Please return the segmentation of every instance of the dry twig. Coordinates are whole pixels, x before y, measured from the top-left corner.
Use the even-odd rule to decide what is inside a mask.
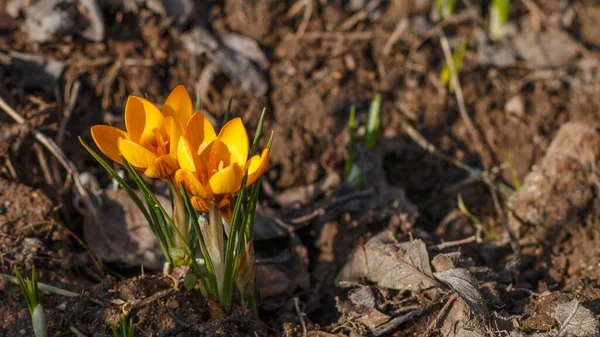
[[[300,320],[303,331],[303,337],[306,337],[307,335],[307,329],[305,321],[303,315],[302,311],[300,310],[299,303],[299,299],[296,297],[293,298],[293,299],[296,311],[297,314]]]
[[[398,23],[396,27],[390,36],[387,40],[382,50],[382,54],[384,57],[388,56],[393,46],[400,38],[404,32],[405,32],[409,25],[409,21],[407,17],[403,16]]]

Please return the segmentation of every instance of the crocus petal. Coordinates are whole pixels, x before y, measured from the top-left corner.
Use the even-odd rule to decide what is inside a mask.
[[[198,111],[192,116],[187,125],[184,133],[184,137],[188,139],[192,148],[197,152],[199,150],[204,148],[208,144],[213,141],[217,137],[214,129],[207,117],[200,111]]]
[[[145,170],[144,174],[152,178],[163,178],[168,176],[175,172],[179,168],[179,164],[177,158],[174,154],[167,154],[159,157],[155,159],[153,163]]]
[[[168,135],[169,143],[170,150],[169,148],[169,154],[177,154],[179,140],[183,133],[183,127],[179,120],[178,120],[170,116],[166,118],[163,125]]]
[[[135,96],[129,96],[125,108],[124,118],[127,131],[131,140],[142,145],[155,139],[155,136],[153,130],[157,128],[159,129],[165,118],[155,105],[143,98]]]
[[[243,176],[243,172],[241,168],[237,163],[233,163],[232,165],[228,166],[217,172],[209,179],[209,185],[211,189],[214,194],[226,194],[233,193],[239,190]]]
[[[231,165],[233,162],[237,163],[236,159],[232,161],[232,155],[227,145],[222,142],[218,138],[213,142],[208,158],[208,167],[209,171],[218,170],[219,164],[223,167]]]
[[[191,117],[193,111],[192,102],[190,97],[187,91],[183,85],[179,85],[170,93],[163,107],[162,112],[165,117],[171,116],[180,122],[184,127]]]
[[[246,186],[248,186],[255,182],[259,177],[263,174],[267,167],[269,158],[269,152],[270,154],[269,148],[263,150],[262,155],[254,155],[248,162],[248,176]]]
[[[185,137],[180,137],[178,144],[177,155],[180,167],[185,170],[192,172],[195,172],[196,170],[194,157],[198,155],[193,151],[189,142]]]
[[[244,166],[248,157],[249,143],[247,132],[242,121],[239,117],[233,119],[226,123],[220,131],[218,138],[227,146],[231,155],[231,162],[237,162],[239,166]]]
[[[208,198],[211,196],[207,190],[200,182],[197,178],[196,175],[184,169],[180,169],[176,171],[175,177],[177,184],[183,184],[185,190],[192,196],[204,198]]]
[[[201,198],[196,197],[192,197],[190,201],[193,207],[197,210],[201,212],[208,212],[209,210],[209,208],[206,202]]]
[[[153,164],[155,159],[157,158],[156,154],[134,142],[121,138],[118,141],[118,148],[120,152],[127,161],[133,166],[139,169],[145,169],[149,167]]]
[[[118,144],[118,140],[121,138],[127,139],[128,137],[127,133],[119,129],[110,126],[102,125],[96,125],[90,128],[91,135],[98,148],[108,157],[112,160],[122,165],[122,162],[119,153]]]

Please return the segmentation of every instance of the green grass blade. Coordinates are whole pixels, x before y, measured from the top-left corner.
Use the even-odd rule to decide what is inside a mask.
[[[363,146],[366,148],[373,148],[377,143],[379,135],[380,124],[381,102],[381,97],[378,93],[374,98],[370,105],[368,113],[365,137],[363,141]]]
[[[39,298],[39,294],[37,278],[35,267],[36,266],[32,266],[32,277],[31,282],[32,288],[31,290],[32,302],[34,306],[38,305],[40,302]]]
[[[160,204],[150,189],[139,174],[121,154],[121,159],[124,166],[133,179],[145,200],[148,207],[149,216],[151,220],[149,222],[154,233],[168,263],[173,263],[172,259],[169,253],[170,248],[174,247],[174,242],[170,231],[161,213],[156,212],[155,205]]]
[[[34,306],[32,304],[26,284],[21,275],[17,267],[15,265],[14,270],[14,272],[18,282],[18,285],[22,293],[26,303],[26,305],[31,316],[33,313]]]
[[[196,99],[195,110],[194,112],[200,111],[202,107],[202,105],[201,94],[199,90],[198,90],[196,94]]]
[[[494,241],[498,239],[496,235],[492,232],[488,230],[478,218],[470,212],[464,203],[463,199],[461,194],[458,194],[457,201],[458,206],[459,210],[469,218],[475,225],[475,227],[481,229],[485,234],[487,236]]]
[[[231,300],[232,296],[234,279],[235,261],[234,256],[235,250],[235,246],[238,240],[241,240],[240,233],[240,229],[243,225],[242,210],[242,206],[246,197],[247,187],[246,189],[247,173],[243,177],[241,188],[236,197],[234,209],[231,221],[230,229],[226,247],[225,260],[225,267],[223,291],[223,299],[222,303],[227,311],[231,306]]]
[[[264,123],[264,121],[266,113],[266,108],[263,108],[257,127],[253,141],[252,146],[249,153],[249,158],[250,158],[256,154],[259,145],[259,141],[262,135]]]
[[[134,337],[134,328],[132,319],[130,319],[129,322],[129,324],[127,332],[127,337]]]

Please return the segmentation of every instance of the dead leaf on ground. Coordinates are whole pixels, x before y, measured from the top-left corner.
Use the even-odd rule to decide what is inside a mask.
[[[576,300],[572,300],[571,302],[564,303],[556,305],[556,310],[553,317],[559,323],[559,328],[557,336],[573,336],[577,337],[592,336],[597,336],[598,332],[599,322],[591,311],[583,306]]]
[[[460,260],[461,254],[460,252],[453,252],[449,253],[443,253],[436,255],[433,259],[431,263],[435,267],[436,272],[440,272],[456,268]]]
[[[512,42],[516,51],[519,55],[526,63],[528,67],[533,68],[561,67],[576,57],[578,53],[577,47],[574,42],[564,36],[555,33],[551,31],[547,31],[538,33],[532,30],[525,30],[513,38]]]
[[[137,206],[123,189],[117,190],[106,190],[103,198],[104,204],[99,211],[103,214],[101,227],[91,217],[87,217],[84,222],[84,238],[89,248],[104,261],[121,263],[130,266],[144,265],[148,269],[160,270],[163,266],[164,258],[154,235],[147,221]],[[170,202],[167,198],[157,195],[159,201],[168,213],[172,212]]]
[[[199,26],[190,32],[183,35],[181,38],[190,55],[197,56],[205,53],[213,62],[219,66],[222,72],[235,81],[244,89],[249,91],[258,96],[263,96],[267,93],[268,87],[268,82],[262,68],[264,64],[257,64],[256,61],[265,60],[266,58],[255,41],[247,37],[241,35],[230,33],[223,35],[213,34],[209,29]]]
[[[367,281],[376,283],[378,286],[398,290],[420,290],[432,287],[437,284],[433,276],[426,247],[424,243],[420,240],[399,243],[391,231],[384,231],[371,238],[363,247],[356,250],[342,269],[336,279],[336,284],[342,287]]]
[[[460,268],[454,268],[456,269],[451,269],[441,272],[437,272],[433,274],[436,278],[446,284],[466,302],[470,309],[481,317],[487,320],[488,318],[488,311],[482,296],[477,287],[477,282],[466,269]]]

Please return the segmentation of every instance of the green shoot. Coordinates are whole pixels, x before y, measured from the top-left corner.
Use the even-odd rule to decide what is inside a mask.
[[[352,152],[355,145],[356,122],[356,111],[355,106],[351,106],[348,125],[349,139],[348,148],[347,146],[348,155],[345,163],[344,172],[345,180],[350,184],[356,186],[361,186],[363,182],[360,169],[354,162],[354,156]],[[363,148],[370,149],[376,146],[379,137],[380,129],[381,103],[382,101],[380,94],[376,94],[370,104],[367,116],[367,122],[363,139],[361,144]]]
[[[354,105],[350,109],[350,113],[348,125],[349,139],[347,150],[348,154],[345,163],[344,172],[344,176],[347,182],[355,186],[361,186],[361,175],[360,170],[354,162],[353,154],[352,153],[355,142],[356,124],[356,109]]]
[[[465,215],[474,223],[476,228],[481,231],[484,232],[487,237],[494,241],[498,240],[498,238],[495,233],[492,232],[487,229],[477,217],[470,212],[464,203],[463,199],[461,194],[458,194],[457,200],[458,208],[464,215]]]
[[[436,7],[442,18],[445,19],[453,15],[457,0],[435,0]]]
[[[512,159],[509,158],[508,160],[509,172],[510,170],[513,186],[515,191],[517,192],[520,190],[521,186],[521,185],[518,178],[516,170],[513,163]]]
[[[452,59],[456,68],[456,75],[459,76],[461,71],[466,50],[467,45],[466,40],[464,40],[459,48],[454,50],[452,54]],[[448,88],[451,93],[454,93],[455,88],[451,80],[452,73],[448,63],[445,63],[440,75],[440,80],[443,86]]]
[[[111,322],[110,324],[112,332],[114,337],[134,337],[134,328],[132,319],[130,319],[128,323],[124,315],[120,315],[120,323],[118,328]]]
[[[35,267],[32,267],[32,275],[31,279],[28,278],[24,280],[21,275],[17,267],[15,267],[14,272],[18,282],[19,287],[25,299],[28,310],[31,316],[35,337],[47,337],[47,331],[45,313],[39,299],[39,291]]]
[[[363,147],[369,149],[374,147],[377,143],[379,135],[380,122],[381,104],[381,96],[378,94],[376,94],[370,105],[367,117],[367,122],[365,136],[363,139]]]
[[[201,94],[199,90],[198,90],[196,94],[196,101],[195,108],[194,112],[200,111],[202,107],[202,105]]]
[[[510,0],[492,0],[489,12],[489,35],[492,40],[496,41],[502,39],[506,33],[505,26],[509,18],[509,14]]]

